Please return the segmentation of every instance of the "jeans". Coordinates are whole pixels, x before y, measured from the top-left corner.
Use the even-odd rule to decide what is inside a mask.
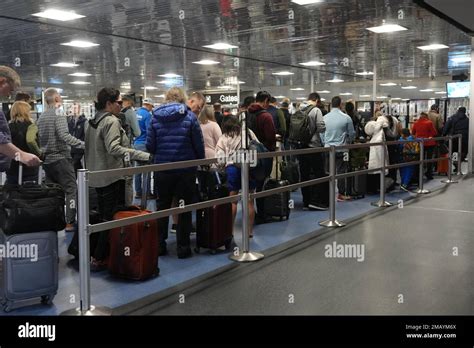
[[[348,172],[349,166],[349,161],[345,161],[345,153],[339,152],[341,153],[336,153],[336,174],[343,174]],[[339,194],[344,195],[350,195],[351,191],[351,181],[346,178],[347,179],[337,179],[337,185],[339,193]],[[347,153],[347,159],[349,159],[349,153]]]
[[[315,154],[303,155],[299,155],[298,157],[301,179],[302,182],[327,176],[326,175],[325,170],[325,162],[324,153],[313,153]],[[325,206],[329,206],[329,183],[325,182],[317,185],[304,187],[301,188],[304,206],[306,207],[311,203],[319,204]]]
[[[416,166],[406,166],[408,167],[404,167],[400,168],[401,180],[401,184],[404,186],[409,186],[414,173],[415,173]]]
[[[137,195],[142,195],[142,174],[136,174],[134,179],[135,183],[135,191]],[[146,145],[144,144],[135,144],[134,147],[137,150],[147,152]],[[151,175],[148,175],[147,188],[147,193],[151,195],[151,178],[150,180]],[[142,166],[147,165],[142,162],[136,162],[136,166]]]
[[[120,180],[105,187],[96,188],[98,203],[98,207],[102,220],[109,221],[113,220],[113,216],[117,208],[125,205],[125,180]],[[107,258],[109,251],[109,231],[104,231],[100,233],[97,245],[95,250],[91,250],[91,256],[98,260],[103,261]]]
[[[66,223],[73,224],[76,220],[77,192],[76,177],[74,171],[74,167],[68,159],[63,159],[52,163],[42,165],[46,174],[46,182],[59,184],[65,192],[66,196]]]
[[[157,200],[157,210],[163,210],[170,209],[174,197],[176,197],[179,207],[181,204],[188,205],[193,203],[196,195],[196,172],[179,172],[177,173],[155,172],[155,186],[160,194]],[[190,235],[192,228],[192,212],[186,212],[179,215],[178,223],[176,232],[178,249],[190,247]],[[166,240],[168,237],[169,217],[158,219],[158,223],[160,234],[160,248],[166,247]]]

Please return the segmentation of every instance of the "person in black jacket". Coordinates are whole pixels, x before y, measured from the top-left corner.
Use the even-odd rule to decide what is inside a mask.
[[[462,134],[462,141],[461,158],[463,161],[466,157],[468,152],[469,136],[469,119],[466,114],[466,107],[460,107],[457,113],[450,117],[447,121],[443,130],[443,136]],[[458,141],[456,138],[453,142],[453,152],[458,152]],[[457,165],[457,162],[454,164]]]
[[[76,138],[84,142],[85,136],[85,126],[86,118],[84,114],[79,114],[79,110],[75,110],[75,113],[72,117],[68,118],[68,125],[69,133]],[[75,173],[77,173],[78,170],[83,168],[81,161],[84,155],[84,149],[72,147],[71,150],[71,155]]]

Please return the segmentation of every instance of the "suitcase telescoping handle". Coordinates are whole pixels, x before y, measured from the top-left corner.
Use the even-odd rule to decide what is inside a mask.
[[[19,163],[18,172],[18,185],[23,185],[23,162],[22,164],[19,160],[18,162]],[[38,185],[41,185],[42,183],[42,166],[39,166],[38,177]]]

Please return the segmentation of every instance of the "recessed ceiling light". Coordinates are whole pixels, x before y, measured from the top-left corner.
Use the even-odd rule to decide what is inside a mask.
[[[65,96],[61,95],[61,98],[64,99],[69,97],[70,96]]]
[[[67,43],[61,43],[61,45],[75,47],[82,48],[86,48],[98,46],[100,45],[98,44],[86,41],[75,40]]]
[[[58,67],[65,67],[69,68],[71,67],[75,67],[79,66],[78,64],[66,62],[58,62],[60,63],[52,64],[51,65],[51,66]]]
[[[327,90],[323,90],[321,91],[317,91],[317,93],[322,94],[329,94],[332,92]]]
[[[245,84],[247,82],[241,81],[237,82],[240,84]]]
[[[392,100],[401,100],[401,98],[397,98],[399,97],[395,98],[392,98]]]
[[[305,66],[322,66],[327,64],[317,61],[307,61],[309,62],[300,63],[298,64]]]
[[[355,73],[355,75],[364,76],[374,75],[374,73],[372,72],[363,71],[365,72],[361,72]]]
[[[400,88],[404,89],[417,89],[417,87],[415,86],[404,86]]]
[[[420,92],[432,92],[435,90],[431,89],[422,89],[424,90],[420,90]]]
[[[182,76],[172,73],[166,73],[168,74],[159,75],[157,76],[168,78],[177,78]]]
[[[333,83],[341,83],[345,81],[341,79],[335,79],[337,78],[330,80],[326,80],[326,82]]]
[[[223,85],[225,86],[219,86],[216,88],[221,89],[232,89],[236,88],[232,86],[227,86]]]
[[[447,94],[447,92],[443,91],[438,91],[440,92],[435,92],[435,94]]]
[[[74,81],[72,82],[71,83],[71,84],[82,85],[88,85],[92,83],[85,81]]]
[[[324,98],[319,99],[322,101],[326,101],[326,99]]]
[[[351,94],[353,93],[346,92],[344,93],[340,93],[340,95],[345,96],[353,95]]]
[[[302,97],[298,97],[295,99],[300,100],[305,100],[308,98]]]
[[[62,21],[68,21],[81,18],[83,18],[86,16],[76,14],[75,12],[71,11],[65,11],[54,9],[50,9],[45,11],[33,14],[33,16]]]
[[[407,82],[412,82],[414,80],[407,80]]]
[[[446,49],[450,47],[442,44],[432,44],[430,45],[420,46],[416,48],[423,50],[433,50]]]
[[[284,96],[275,96],[275,98],[280,99],[287,98]]]
[[[225,43],[215,43],[215,44],[203,46],[203,47],[212,49],[221,50],[225,50],[234,48],[238,48],[238,46],[232,45]]]
[[[297,87],[299,88],[292,88],[289,90],[296,91],[304,91],[304,88]]]
[[[379,96],[375,98],[379,99],[385,99],[388,97],[386,96]]]
[[[151,86],[145,86],[143,87],[142,88],[142,89],[153,90],[159,89],[157,87]]]
[[[319,3],[321,3],[325,0],[290,0],[293,2],[300,5],[305,5]]]
[[[194,62],[193,62],[194,64],[207,65],[214,65],[219,64],[219,62],[212,60],[207,60],[205,59],[200,61]]]
[[[81,77],[85,77],[92,76],[91,74],[85,73],[76,72],[76,73],[71,74],[67,74],[70,76]]]
[[[155,95],[154,97],[159,98],[165,98],[165,95],[163,94],[159,95]]]
[[[401,100],[405,101],[409,101],[411,99],[405,98]]]
[[[391,83],[385,83],[379,85],[381,86],[395,86],[398,84],[394,83],[393,83],[389,82]]]
[[[451,59],[453,62],[458,63],[466,63],[471,62],[471,57],[469,56],[465,56],[463,57],[455,57]]]
[[[271,73],[274,75],[281,76],[286,76],[293,75],[295,74],[289,71],[280,71],[282,72]]]
[[[408,29],[399,25],[393,24],[383,24],[385,25],[367,28],[366,29],[375,33],[388,33],[400,31],[408,30]]]
[[[371,97],[371,95],[360,95],[361,98],[366,98]]]

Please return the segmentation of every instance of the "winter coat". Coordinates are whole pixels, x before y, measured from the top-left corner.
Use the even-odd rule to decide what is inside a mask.
[[[264,144],[268,151],[275,151],[276,147],[276,129],[273,120],[272,115],[266,111],[265,111],[257,115],[256,124],[256,128],[257,129],[253,130],[259,141]],[[265,110],[259,104],[255,103],[248,108],[248,113],[256,113]]]
[[[436,129],[435,129],[433,124],[430,119],[426,118],[420,118],[413,126],[412,130],[412,134],[417,138],[425,138],[423,139],[429,138],[436,137],[437,133]],[[431,147],[436,146],[436,141],[434,140],[428,140],[424,142],[424,146],[427,147]]]
[[[367,123],[364,129],[366,134],[371,137],[370,143],[379,143],[385,141],[385,137],[384,133],[383,128],[389,127],[389,124],[385,117],[380,117],[375,121],[371,121]],[[385,151],[385,165],[389,165],[389,161],[388,152],[386,146],[370,146],[368,169],[373,169],[382,167],[383,163],[382,161],[383,151]],[[380,172],[374,172],[379,174]]]
[[[461,134],[462,136],[462,140],[463,152],[467,152],[468,145],[469,141],[469,119],[466,114],[461,112],[457,112],[456,114],[450,117],[447,121],[443,131],[443,136]],[[453,141],[455,142],[458,140],[456,139]]]
[[[325,145],[322,142],[322,137],[326,129],[323,115],[320,109],[306,102],[305,102],[300,105],[300,110],[305,113],[310,110],[308,115],[310,124],[310,130],[313,135],[308,146],[313,148],[322,147]]]
[[[146,148],[153,155],[154,163],[157,164],[200,159],[205,159],[205,152],[203,136],[199,122],[195,114],[185,104],[175,103],[169,103],[156,108],[153,112],[153,117],[147,133]],[[185,168],[167,171],[168,173],[196,172],[196,167]]]

